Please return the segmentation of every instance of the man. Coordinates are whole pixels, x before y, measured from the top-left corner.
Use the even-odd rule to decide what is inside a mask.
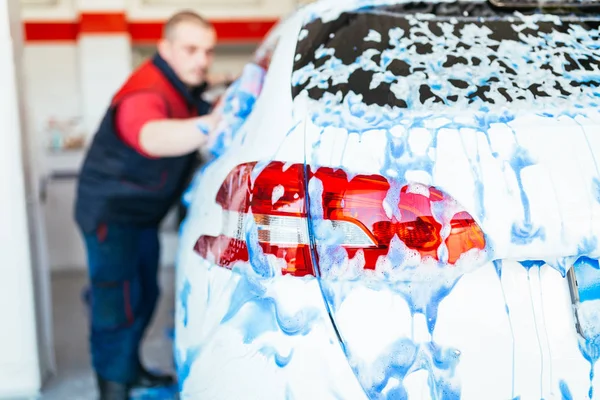
[[[193,12],[185,11],[173,16],[165,25],[157,54],[135,71],[115,96],[93,140],[80,174],[75,211],[75,217],[83,236],[88,256],[91,298],[91,330],[90,339],[92,363],[96,373],[101,400],[126,400],[131,388],[165,386],[174,384],[173,377],[153,375],[143,367],[140,358],[140,344],[153,315],[159,295],[157,276],[159,257],[158,226],[172,205],[178,201],[194,165],[196,151],[208,141],[207,133],[216,123],[216,113],[209,113],[210,105],[199,98],[206,86],[206,76],[213,59],[213,50],[216,42],[215,31],[209,22]]]

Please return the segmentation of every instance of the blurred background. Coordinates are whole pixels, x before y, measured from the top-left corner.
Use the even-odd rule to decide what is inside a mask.
[[[40,398],[52,400],[95,399],[93,376],[89,364],[85,294],[87,279],[85,254],[81,238],[73,220],[73,204],[77,174],[89,142],[114,93],[141,62],[153,54],[165,20],[180,9],[191,9],[212,20],[217,31],[218,43],[213,73],[237,75],[262,39],[278,20],[308,1],[292,0],[0,0],[0,162],[0,182],[3,194],[0,198],[0,253],[4,265],[0,269],[0,399]],[[172,369],[173,267],[177,246],[177,214],[173,211],[162,226],[162,302],[144,349],[144,355],[150,366],[161,370]],[[174,394],[145,393],[138,398],[173,398]]]

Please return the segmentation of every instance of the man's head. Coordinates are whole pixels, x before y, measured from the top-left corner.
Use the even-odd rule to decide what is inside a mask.
[[[171,67],[182,81],[189,86],[196,86],[201,84],[205,81],[208,70],[212,63],[216,37],[215,31],[211,23],[192,11],[182,11],[171,17],[166,23],[163,30],[163,37],[158,46],[159,54]]]

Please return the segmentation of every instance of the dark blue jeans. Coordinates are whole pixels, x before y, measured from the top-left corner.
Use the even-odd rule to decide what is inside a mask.
[[[124,383],[130,383],[134,381],[139,370],[139,361],[140,345],[145,332],[152,319],[159,296],[159,289],[157,277],[160,249],[157,229],[143,229],[131,226],[115,225],[101,225],[96,232],[83,233],[87,251],[90,285],[90,308],[91,312],[90,343],[93,368],[100,376],[107,380]]]

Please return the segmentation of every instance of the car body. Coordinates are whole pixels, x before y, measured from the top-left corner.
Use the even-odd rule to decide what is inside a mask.
[[[574,399],[599,398],[600,272],[598,267],[600,223],[600,41],[596,9],[510,9],[483,1],[414,3],[398,1],[323,1],[308,5],[280,23],[259,48],[257,56],[227,93],[221,122],[211,146],[213,159],[198,172],[187,195],[189,211],[182,228],[177,268],[177,302],[175,347],[182,398],[197,399]]]

